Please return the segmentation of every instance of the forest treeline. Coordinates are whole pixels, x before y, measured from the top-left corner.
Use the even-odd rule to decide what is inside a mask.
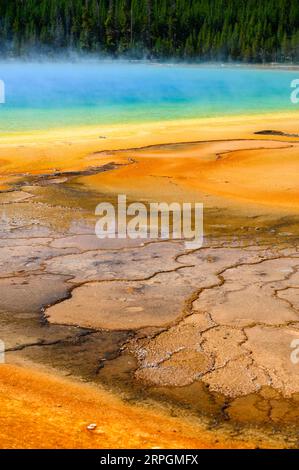
[[[22,56],[35,52],[46,54],[55,54],[61,51],[72,51],[117,57],[186,60],[207,61],[211,60],[257,62],[299,62],[299,0],[0,0],[0,53],[1,57],[14,56]]]

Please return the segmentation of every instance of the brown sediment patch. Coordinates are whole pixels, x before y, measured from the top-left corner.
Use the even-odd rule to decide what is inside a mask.
[[[292,351],[291,344],[295,339],[299,340],[299,322],[294,325],[286,326],[279,328],[258,326],[245,330],[248,339],[245,345],[248,350],[251,351],[251,357],[255,363],[265,370],[268,377],[268,381],[271,386],[282,393],[285,397],[290,397],[294,394],[299,392],[299,370],[298,365],[294,364],[291,359],[291,353]]]
[[[25,201],[33,197],[33,195],[25,192],[26,191],[9,191],[11,192],[6,192],[0,193],[0,205],[6,204],[10,204],[16,202],[20,202]]]
[[[55,170],[47,174],[46,173],[38,174],[33,176],[27,175],[25,179],[26,179],[26,184],[39,185],[41,186],[49,184],[58,184],[64,183],[76,177],[81,177],[88,176],[109,171],[115,170],[119,168],[124,165],[134,163],[129,158],[127,162],[122,164],[113,162],[106,163],[100,166],[89,167],[85,169],[80,170],[58,171]],[[19,184],[21,185],[24,183],[20,180]]]
[[[284,422],[293,423],[295,426],[298,421],[298,396],[293,395],[293,400],[282,400],[280,395],[272,388],[264,386],[259,394],[252,394],[245,397],[240,397],[235,399],[226,410],[228,417],[236,422],[240,422],[244,421],[244,416],[247,416],[247,422],[255,425],[256,426],[268,421],[269,422],[273,423],[273,426],[281,426]],[[299,446],[294,442],[296,448]]]
[[[184,294],[188,296],[188,288],[182,287],[180,294],[173,293],[173,289],[169,285],[169,277],[162,274],[160,279],[156,280],[128,282],[122,281],[91,283],[73,290],[71,298],[46,309],[45,313],[49,322],[61,324],[70,324],[99,329],[124,330],[130,329],[134,330],[150,326],[166,326],[179,315],[184,305]],[[164,300],[172,298],[173,304]]]
[[[164,272],[169,272],[179,267],[175,257],[186,252],[183,243],[160,242],[156,242],[137,247],[128,248],[121,251],[110,251],[92,250],[76,255],[51,257],[51,260],[45,262],[45,268],[47,272],[54,273],[61,273],[71,276],[73,283],[82,283],[87,281],[106,280],[141,280],[152,277],[155,273]]]
[[[230,265],[232,253],[230,249],[208,248],[201,250],[197,253],[186,255],[179,243],[154,243],[138,250],[137,257],[142,263],[141,268],[139,262],[134,266],[132,254],[137,253],[133,248],[113,255],[114,261],[108,262],[109,272],[105,267],[105,262],[101,272],[101,264],[95,269],[90,271],[90,278],[84,281],[80,277],[80,271],[76,264],[72,265],[72,256],[60,257],[46,264],[48,272],[77,274],[77,280],[81,279],[82,285],[73,287],[71,298],[46,309],[46,314],[50,322],[68,324],[73,324],[96,328],[121,329],[137,329],[149,326],[166,326],[180,318],[195,292],[200,288],[204,289],[210,286],[218,285],[219,281],[217,273]],[[237,247],[233,250],[235,263],[250,262],[254,263],[262,260],[263,256],[271,258],[271,250],[257,250],[248,251]],[[96,256],[100,260],[110,259],[112,253],[104,252]],[[102,277],[102,282],[91,282],[92,277],[97,278]],[[66,261],[71,269],[69,272],[65,267]],[[110,270],[116,265],[114,273]],[[59,265],[54,268],[56,261]],[[105,278],[111,280],[106,283]],[[122,259],[126,261],[121,263]]]
[[[254,133],[257,135],[274,136],[292,137],[299,137],[299,134],[292,134],[280,131],[272,130],[261,130],[263,131],[258,131]]]
[[[117,238],[113,239],[100,239],[95,236],[95,234],[81,234],[77,235],[72,235],[55,239],[51,243],[52,248],[68,248],[72,247],[82,251],[103,250],[110,250],[130,248],[131,247],[136,248],[144,246],[144,240],[120,239]]]
[[[298,312],[298,316],[299,314],[299,285],[283,287],[279,287],[275,292],[275,295],[279,298],[285,301],[290,307],[293,311]]]
[[[26,272],[34,271],[36,269],[40,268],[43,261],[51,257],[74,252],[74,249],[57,249],[42,245],[34,245],[29,247],[26,245],[12,246],[7,246],[1,247],[0,258],[0,278],[3,278]]]
[[[224,277],[224,284],[214,289],[204,291],[193,305],[195,309],[200,309],[209,312],[216,323],[238,327],[238,328],[257,323],[268,325],[279,325],[290,322],[299,322],[299,318],[298,313],[291,308],[284,300],[280,299],[275,296],[275,290],[286,285],[292,286],[293,284],[297,285],[299,281],[299,277],[297,271],[299,267],[299,256],[295,253],[293,258],[266,260],[258,265],[254,266],[245,265],[226,270]]]
[[[58,301],[67,296],[67,286],[65,282],[68,280],[67,276],[54,276],[47,274],[33,275],[14,277],[0,278],[0,287],[1,309],[10,312],[39,312],[42,307]]]
[[[147,369],[139,369],[136,373],[136,377],[137,379],[146,381],[149,375],[151,384],[153,381],[161,386],[176,387],[191,384],[199,377],[209,371],[212,365],[212,359],[198,350],[186,348],[187,349],[173,353],[169,358],[164,360],[162,364],[157,368],[153,367],[149,374]]]

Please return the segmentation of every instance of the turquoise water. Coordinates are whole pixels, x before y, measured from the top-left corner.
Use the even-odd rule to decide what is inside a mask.
[[[50,63],[0,63],[0,78],[5,82],[6,92],[6,102],[0,106],[0,132],[9,132],[79,125],[138,122],[184,118],[204,117],[265,112],[278,110],[297,111],[299,107],[291,103],[290,98],[291,89],[290,84],[293,79],[299,78],[299,71],[271,70],[231,67],[206,67],[144,64],[130,63],[92,63],[87,62],[74,64]]]

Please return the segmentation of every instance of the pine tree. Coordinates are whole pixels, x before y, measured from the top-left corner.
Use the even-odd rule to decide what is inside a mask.
[[[23,55],[39,48],[44,52],[48,52],[69,49],[98,53],[106,52],[114,56],[125,54],[131,57],[147,57],[160,59],[171,57],[196,60],[230,60],[259,62],[280,61],[298,62],[299,32],[299,0],[127,0],[2,0],[0,4],[0,53],[2,57]]]

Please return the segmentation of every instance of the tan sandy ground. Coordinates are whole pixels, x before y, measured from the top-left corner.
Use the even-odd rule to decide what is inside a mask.
[[[17,366],[0,366],[0,391],[1,401],[0,424],[0,448],[142,448],[231,448],[254,447],[254,443],[226,440],[203,430],[199,425],[188,423],[182,419],[172,418],[163,413],[158,413],[142,407],[124,404],[121,400],[103,390],[45,374],[34,370],[27,370]],[[93,431],[88,431],[87,426],[93,423],[98,427]]]

